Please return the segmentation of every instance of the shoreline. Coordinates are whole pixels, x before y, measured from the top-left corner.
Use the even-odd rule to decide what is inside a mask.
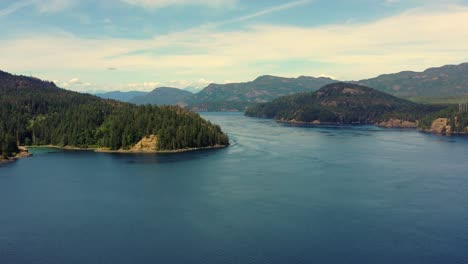
[[[275,119],[273,120],[279,123],[291,124],[302,125],[313,125],[318,127],[323,126],[328,126],[332,125],[337,126],[341,126],[345,125],[350,126],[364,126],[368,125],[377,127],[385,129],[393,129],[412,130],[416,130],[423,133],[438,135],[443,136],[468,136],[468,133],[458,132],[445,133],[440,133],[436,131],[429,130],[416,127],[412,126],[398,125],[389,126],[388,124],[380,125],[383,123],[371,123],[367,124],[359,123],[344,123],[322,122],[318,122],[314,121],[312,122],[308,122],[292,120],[280,120],[282,119],[277,120]]]
[[[19,146],[18,149],[19,149],[19,153],[17,153],[14,157],[10,157],[6,159],[2,158],[0,158],[0,165],[12,163],[18,160],[23,158],[27,158],[33,156],[28,150],[27,148],[23,146]]]
[[[325,125],[344,126],[367,126],[371,125],[372,126],[376,126],[380,127],[378,124],[374,123],[346,123],[326,122],[321,122],[317,120],[310,122],[301,121],[293,120],[289,120],[275,119],[273,120],[279,123],[293,124],[304,125],[310,125],[321,126]]]
[[[219,145],[197,148],[190,148],[174,150],[170,150],[148,151],[143,151],[121,150],[123,149],[117,150],[112,150],[104,148],[84,148],[68,146],[62,146],[64,147],[53,145],[40,145],[38,146],[29,146],[26,148],[51,148],[63,150],[80,151],[92,151],[98,153],[106,153],[113,154],[111,153],[122,154],[158,154],[179,153],[190,152],[194,151],[214,149],[220,149],[228,147],[228,145]]]

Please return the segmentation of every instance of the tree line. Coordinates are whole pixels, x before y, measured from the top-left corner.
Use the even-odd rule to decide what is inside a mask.
[[[190,148],[197,148],[229,144],[228,136],[222,132],[221,128],[203,119],[199,115],[176,106],[142,106],[101,99],[91,95],[77,93],[58,88],[53,83],[43,82],[34,78],[10,75],[1,76],[5,73],[0,72],[0,154],[4,157],[12,156],[17,152],[20,145],[46,145],[69,146],[87,148],[108,148],[112,150],[127,149],[131,147],[144,137],[153,134],[158,137],[157,150],[176,150]]]

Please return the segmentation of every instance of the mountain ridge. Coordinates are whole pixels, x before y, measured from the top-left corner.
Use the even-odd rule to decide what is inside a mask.
[[[372,88],[356,84],[343,82],[328,84],[314,92],[303,93],[280,97],[268,103],[261,103],[247,109],[245,115],[254,117],[271,118],[285,122],[323,123],[346,124],[373,124],[395,118],[414,122],[419,118],[419,114],[434,111],[439,111],[441,108],[425,106],[388,94]]]
[[[140,105],[148,104],[159,105],[178,105],[183,104],[184,100],[194,95],[191,92],[176,88],[172,87],[158,87],[153,90],[147,94],[135,97],[129,100],[129,102],[134,103]]]

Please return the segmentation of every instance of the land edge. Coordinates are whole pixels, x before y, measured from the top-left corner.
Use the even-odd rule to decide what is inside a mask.
[[[405,124],[407,122],[412,124],[416,124],[416,122],[397,120],[399,119],[394,119],[394,121],[398,121],[397,122],[393,122],[393,120],[385,121],[387,122],[375,123],[363,123],[357,122],[349,123],[327,122],[323,122],[316,120],[315,120],[311,122],[300,121],[293,119],[294,120],[279,119],[275,119],[273,120],[279,123],[299,124],[310,125],[366,125],[375,126],[383,128],[397,128],[414,129],[418,128],[414,125],[410,126]]]
[[[202,150],[215,149],[219,149],[228,147],[228,145],[219,145],[197,148],[189,148],[173,150],[144,151],[124,150],[123,149],[115,150],[111,150],[107,148],[87,148],[71,146],[46,145],[45,145],[36,145],[32,146],[28,146],[27,148],[51,148],[65,150],[88,151],[93,151],[99,153],[109,153],[132,154],[156,154],[175,153],[179,153],[195,151]]]
[[[380,123],[370,123],[366,124],[362,123],[347,123],[325,122],[321,122],[317,120],[310,122],[301,121],[293,120],[278,119],[274,119],[275,122],[282,123],[290,124],[305,125],[314,125],[318,126],[327,125],[367,125],[374,126],[382,128],[395,129],[412,129],[417,130],[424,133],[428,133],[432,134],[450,136],[452,135],[457,136],[468,136],[468,131],[467,133],[461,132],[445,132],[435,131],[431,129],[422,129],[415,126],[395,125],[389,125],[388,121]],[[412,122],[410,121],[401,121],[404,122]],[[413,122],[416,124],[418,122]]]
[[[203,150],[216,149],[220,149],[228,147],[228,145],[218,145],[206,147],[198,148],[189,148],[174,150],[147,151],[118,150],[112,150],[104,148],[84,148],[68,146],[46,145],[36,145],[34,146],[20,146],[20,153],[13,157],[7,158],[9,159],[0,158],[0,164],[5,164],[17,161],[17,160],[23,158],[30,157],[33,155],[27,151],[31,148],[51,148],[64,150],[83,151],[93,151],[97,153],[107,153],[112,154],[110,153],[123,154],[163,154],[180,153],[198,151]]]
[[[30,157],[32,156],[31,152],[30,154],[27,148],[23,146],[19,146],[19,153],[18,153],[13,157],[6,158],[0,157],[0,165],[3,164],[5,164],[17,161],[18,159]]]

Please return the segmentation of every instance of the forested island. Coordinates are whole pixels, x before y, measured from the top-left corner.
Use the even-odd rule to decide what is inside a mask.
[[[0,153],[3,160],[15,156],[19,151],[18,146],[44,146],[48,145],[71,148],[96,149],[101,151],[156,152],[179,151],[203,148],[220,147],[229,145],[229,138],[219,127],[201,118],[198,114],[183,109],[177,106],[137,106],[132,104],[103,99],[91,95],[74,92],[59,88],[53,83],[40,80],[32,77],[18,76],[0,71]]]
[[[335,83],[324,86],[316,92],[302,93],[281,97],[268,103],[257,104],[247,109],[245,115],[254,117],[271,118],[283,122],[319,124],[373,124],[385,127],[416,128],[426,131],[431,131],[443,133],[455,133],[462,134],[468,132],[468,113],[459,111],[455,106],[433,105],[419,104],[384,93],[372,88],[350,83]],[[442,123],[437,126],[437,122]]]

